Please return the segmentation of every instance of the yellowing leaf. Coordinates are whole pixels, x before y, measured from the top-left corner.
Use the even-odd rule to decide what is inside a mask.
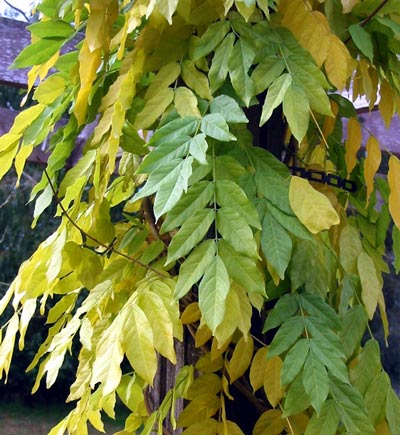
[[[44,82],[39,85],[34,93],[34,97],[39,103],[44,104],[50,104],[59,96],[64,92],[65,86],[65,81],[62,77],[57,75],[51,76]]]
[[[348,174],[350,174],[354,168],[356,164],[357,160],[357,153],[361,145],[362,139],[362,135],[361,128],[360,124],[358,120],[354,118],[350,118],[348,123],[347,130],[347,139],[345,143],[345,158],[347,169]]]
[[[374,179],[375,175],[379,168],[381,161],[381,152],[378,140],[374,136],[370,136],[367,142],[366,146],[366,150],[367,154],[366,159],[364,163],[364,174],[367,190],[367,207],[369,203],[370,196],[374,188]]]
[[[379,110],[385,123],[386,128],[388,128],[394,115],[394,100],[392,91],[391,87],[387,81],[383,80],[380,85],[379,94],[380,92],[380,99],[378,104]]]
[[[269,403],[275,408],[283,397],[284,393],[280,383],[282,366],[282,361],[279,356],[275,356],[267,360],[265,368],[264,384],[264,390],[267,396]]]
[[[163,89],[159,89],[158,93],[153,97],[151,99],[147,100],[143,109],[137,116],[135,120],[134,127],[137,129],[142,129],[146,130],[164,113],[167,108],[172,102],[174,98],[174,91],[168,87]]]
[[[328,79],[338,90],[342,90],[346,84],[347,80],[352,72],[353,60],[345,44],[335,35],[331,34],[329,37],[330,41],[329,55],[326,59],[324,64]]]
[[[251,364],[250,371],[250,382],[253,389],[255,391],[262,387],[264,383],[264,378],[265,370],[267,362],[267,347],[262,347],[264,348],[259,349],[255,355]]]
[[[250,364],[253,354],[253,350],[254,346],[253,339],[250,337],[247,338],[247,342],[242,336],[238,342],[235,347],[232,357],[229,362],[227,368],[231,383],[243,375],[248,368]]]
[[[123,327],[122,328],[123,332],[122,341],[126,355],[131,365],[137,374],[146,382],[152,385],[157,368],[157,358],[153,343],[153,334],[150,322],[140,307],[132,303],[127,308],[122,316]]]
[[[358,256],[358,271],[360,278],[362,288],[362,292],[361,294],[364,305],[368,314],[369,319],[372,319],[376,309],[381,292],[381,284],[373,261],[367,253],[363,252]]]
[[[342,10],[344,14],[351,12],[351,11],[355,5],[359,3],[360,0],[341,0],[343,10],[342,8]]]
[[[252,435],[280,435],[285,427],[285,421],[282,417],[282,412],[278,410],[272,410],[267,411],[262,414],[256,423],[253,430]]]
[[[181,316],[181,320],[183,324],[188,324],[193,323],[201,319],[201,313],[197,302],[193,302],[186,307]]]
[[[208,100],[212,99],[210,91],[210,86],[207,77],[201,72],[197,69],[193,61],[187,60],[183,62],[182,71],[182,77],[188,87],[196,93],[199,97],[204,98]]]
[[[330,47],[330,28],[326,17],[321,13],[317,11],[312,11],[310,5],[302,0],[285,0],[280,2],[280,11],[284,13],[282,24],[290,29],[297,38],[300,43],[314,58],[318,66],[321,66],[326,58]]]
[[[79,56],[79,60],[80,64],[79,69],[79,73],[81,81],[81,86],[77,96],[74,108],[74,115],[76,116],[79,125],[83,124],[86,116],[89,97],[92,87],[92,85],[96,77],[98,68],[99,68],[101,61],[101,48],[91,52],[87,41],[85,40],[83,43]]]
[[[178,87],[175,91],[175,100],[174,98],[175,107],[177,111],[181,117],[192,116],[201,117],[200,111],[197,106],[198,101],[196,97],[191,90],[185,87]]]
[[[389,160],[388,183],[390,188],[389,201],[389,210],[393,220],[397,228],[400,229],[400,161],[396,156],[392,155]]]
[[[307,180],[293,175],[291,179],[289,189],[289,200],[292,210],[307,229],[314,234],[316,234],[325,229],[329,229],[333,225],[339,224],[340,218],[327,197],[313,188]]]

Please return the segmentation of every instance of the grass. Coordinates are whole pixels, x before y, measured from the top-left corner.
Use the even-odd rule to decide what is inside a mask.
[[[0,402],[0,435],[45,435],[64,417],[68,414],[69,410],[66,405],[60,404],[41,404],[28,407],[18,403],[8,402]],[[105,424],[106,434],[111,435],[123,428],[123,423],[113,421],[108,418]],[[89,435],[98,435],[102,433],[96,430],[89,425]]]

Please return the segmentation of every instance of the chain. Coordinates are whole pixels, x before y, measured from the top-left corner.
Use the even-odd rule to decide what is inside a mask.
[[[293,175],[309,180],[309,181],[321,183],[331,186],[353,193],[357,190],[357,184],[352,180],[346,179],[334,174],[330,174],[322,171],[314,170],[308,170],[302,167],[292,166],[287,166],[291,171]]]

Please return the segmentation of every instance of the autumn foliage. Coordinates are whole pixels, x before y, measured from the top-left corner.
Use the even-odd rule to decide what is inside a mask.
[[[15,313],[3,323],[0,350],[0,372],[6,379],[16,344],[22,350],[30,321],[36,312],[47,317],[48,334],[28,369],[39,368],[34,392],[43,380],[49,388],[56,380],[66,353],[78,343],[78,368],[67,399],[77,405],[49,434],[86,434],[88,422],[101,431],[103,413],[113,416],[117,397],[131,412],[120,435],[162,433],[233,435],[247,433],[229,409],[238,389],[257,414],[250,434],[363,435],[400,434],[400,403],[380,362],[380,347],[370,331],[369,324],[378,309],[386,337],[390,330],[386,316],[382,273],[389,273],[384,243],[393,225],[394,271],[400,271],[400,160],[388,152],[388,173],[377,176],[385,146],[363,129],[353,103],[340,92],[347,88],[354,98],[364,96],[371,110],[377,105],[387,126],[400,107],[400,6],[396,1],[360,0],[99,0],[91,1],[43,0],[39,7],[42,20],[29,26],[33,42],[15,59],[14,68],[29,67],[29,90],[37,104],[19,113],[10,132],[0,138],[0,178],[14,166],[20,178],[30,152],[50,135],[50,155],[41,180],[31,192],[35,207],[33,226],[50,204],[56,202],[60,226],[21,267],[0,305],[0,313],[11,304]],[[176,342],[192,336],[198,351],[198,360],[184,365],[158,407],[149,406],[147,396],[156,376],[161,356],[172,364],[183,363],[176,355]],[[259,148],[254,146],[249,108],[258,109],[256,123],[263,127],[281,109],[285,129],[279,158],[270,153],[263,137]],[[81,129],[94,122],[94,131],[72,169],[65,168]],[[77,36],[81,39],[74,51],[63,53],[62,46]],[[176,402],[185,398],[183,411],[176,415]],[[319,174],[320,180],[309,182],[310,174]],[[367,137],[365,150],[361,148],[363,133]],[[67,124],[55,124],[67,115]]]

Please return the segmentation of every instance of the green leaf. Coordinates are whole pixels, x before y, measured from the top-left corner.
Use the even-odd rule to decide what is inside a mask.
[[[218,232],[222,235],[223,238],[229,242],[236,251],[255,259],[258,259],[257,245],[250,227],[242,216],[233,208],[225,206],[217,210],[216,223]]]
[[[400,435],[400,401],[395,392],[390,388],[388,389],[386,400],[386,417],[391,435]]]
[[[166,165],[175,160],[186,156],[189,150],[189,146],[191,138],[188,136],[181,136],[167,142],[163,142],[160,144],[145,157],[138,170],[138,173],[150,173],[154,172],[154,170]]]
[[[217,202],[220,207],[225,207],[225,206],[234,208],[245,220],[248,224],[257,229],[261,229],[257,211],[249,200],[244,191],[235,182],[228,180],[217,180],[215,184],[216,188],[216,198]]]
[[[281,382],[282,386],[289,384],[293,381],[302,369],[309,352],[309,339],[300,339],[290,350],[285,357],[283,363],[281,375]]]
[[[341,337],[346,357],[348,359],[352,356],[360,344],[365,332],[368,322],[368,318],[364,308],[360,304],[350,308],[347,312],[342,320],[342,330],[340,335]]]
[[[261,117],[260,122],[260,126],[266,123],[271,116],[275,108],[279,106],[283,101],[286,92],[292,82],[291,74],[285,73],[274,80],[270,87],[269,87],[265,101],[263,105]]]
[[[335,435],[336,433],[339,422],[339,416],[337,412],[335,404],[333,400],[327,400],[322,406],[319,415],[315,413],[310,420],[306,430],[305,435]]]
[[[284,60],[280,57],[276,55],[270,55],[263,59],[257,66],[254,70],[251,76],[254,82],[255,86],[255,90],[257,95],[265,91],[271,84],[276,78],[280,76],[285,68],[285,64]]]
[[[364,56],[366,56],[372,63],[374,55],[373,45],[371,35],[365,28],[358,24],[353,24],[349,26],[348,30],[354,43]]]
[[[45,21],[40,21],[27,26],[30,32],[39,38],[67,38],[72,35],[75,31],[73,27],[65,21],[59,20],[47,20]]]
[[[213,51],[220,43],[224,38],[230,29],[230,25],[229,21],[218,21],[209,25],[206,30],[200,38],[192,38],[191,43],[189,50],[189,54],[191,59],[195,61],[207,55]]]
[[[289,203],[289,181],[278,177],[271,171],[256,170],[255,179],[257,190],[261,194],[278,209],[289,215],[293,215],[293,213]]]
[[[47,61],[61,48],[65,41],[64,39],[57,39],[54,38],[50,39],[40,39],[24,48],[22,52],[17,56],[10,68],[16,69],[17,68],[24,68],[36,65],[39,65]]]
[[[199,286],[199,307],[205,322],[213,333],[224,318],[225,310],[225,303],[230,287],[230,282],[227,270],[220,256],[216,255],[208,266]]]
[[[189,145],[189,151],[190,153],[200,164],[205,165],[207,164],[206,153],[206,152],[208,148],[208,144],[206,140],[206,135],[203,133],[199,133],[190,140]]]
[[[177,118],[165,124],[155,132],[149,141],[148,144],[149,147],[156,147],[163,143],[166,144],[174,141],[178,138],[192,135],[197,129],[200,121],[197,117],[192,117],[188,116],[184,118]]]
[[[302,87],[299,86],[294,83],[291,83],[284,94],[283,103],[283,111],[291,131],[293,135],[299,143],[302,141],[306,134],[308,129],[310,114],[310,110],[306,94]]]
[[[220,88],[225,81],[228,74],[228,70],[229,60],[231,56],[233,49],[234,45],[235,37],[233,33],[229,33],[220,45],[215,52],[211,65],[209,73],[209,79],[212,93],[215,93],[216,90]]]
[[[269,203],[268,203],[267,207],[269,212],[275,219],[277,221],[288,231],[295,236],[302,239],[308,240],[312,237],[310,233],[304,225],[293,215],[289,215],[282,211],[280,209]]]
[[[385,412],[387,395],[390,388],[391,390],[390,380],[387,374],[383,371],[373,379],[366,392],[365,397],[365,403],[369,419],[375,427],[385,416]]]
[[[336,408],[342,422],[348,433],[356,435],[375,435],[376,433],[366,414],[365,407],[361,394],[352,386],[336,380],[331,382],[330,387],[331,394],[335,402]]]
[[[326,302],[319,296],[307,293],[299,294],[299,302],[302,307],[309,315],[313,315],[318,318],[321,319],[328,328],[339,330],[341,329],[341,325],[337,314],[335,310]]]
[[[281,279],[284,279],[285,273],[291,258],[292,250],[292,241],[288,233],[270,213],[267,213],[264,217],[262,224],[263,227],[261,235],[261,247],[266,259],[275,269]]]
[[[289,387],[286,394],[284,405],[284,412],[283,417],[287,417],[295,414],[299,414],[306,409],[310,407],[310,400],[305,390],[303,382],[303,375],[301,372],[295,379]]]
[[[303,373],[303,381],[306,393],[310,398],[311,404],[318,414],[321,412],[321,408],[329,392],[329,380],[326,369],[324,365],[313,351],[310,350],[305,363]]]
[[[373,378],[379,374],[382,368],[381,362],[379,345],[376,340],[372,339],[368,340],[358,357],[357,363],[350,371],[350,378],[355,387],[364,395],[366,392]]]
[[[164,182],[160,185],[154,201],[154,216],[158,222],[159,217],[171,210],[176,204],[182,196],[183,192],[186,192],[188,187],[188,181],[192,173],[192,169],[193,157],[190,156],[179,163],[170,174]]]
[[[214,114],[209,114],[204,117],[201,122],[201,131],[207,135],[207,136],[211,137],[220,141],[232,141],[236,140],[235,136],[229,132],[229,127],[224,118],[220,113],[212,113]]]
[[[243,101],[248,108],[251,99],[255,94],[255,86],[253,81],[248,72],[252,64],[255,57],[255,52],[252,46],[244,39],[239,39],[236,43],[232,51],[229,61],[229,73],[232,85],[236,93]]]
[[[187,193],[183,196],[168,214],[161,228],[161,233],[163,234],[172,230],[180,226],[188,220],[197,210],[202,209],[207,206],[213,197],[214,189],[213,183],[206,181],[201,181],[194,184],[189,188]]]
[[[204,237],[214,220],[214,211],[211,209],[202,209],[196,211],[182,226],[180,230],[173,237],[169,246],[168,251],[167,264],[168,264],[184,256],[190,252]]]
[[[266,321],[262,332],[264,333],[270,330],[279,326],[287,320],[296,314],[299,309],[297,298],[290,294],[286,294],[280,298],[279,298],[276,304],[272,310],[267,315]]]
[[[370,320],[372,319],[376,309],[381,292],[382,285],[378,277],[374,262],[368,254],[362,251],[358,258],[357,265],[361,283],[362,290],[361,296]]]
[[[304,324],[302,316],[293,316],[283,323],[280,327],[278,331],[275,335],[269,347],[268,354],[268,358],[281,354],[290,348],[297,340],[304,331]]]
[[[226,122],[231,123],[245,123],[249,121],[239,105],[234,99],[226,95],[220,95],[213,100],[210,104],[210,113],[217,113],[221,114],[224,118]]]
[[[131,202],[135,202],[139,199],[149,196],[155,193],[164,183],[168,183],[172,180],[176,180],[179,175],[180,168],[183,161],[182,159],[177,159],[159,168],[158,170],[151,173],[144,186],[135,194],[131,200]]]
[[[258,268],[255,260],[241,254],[237,253],[229,243],[221,239],[218,243],[218,251],[228,271],[230,277],[236,281],[236,282],[250,293],[260,294],[260,295],[265,296],[265,284],[263,275]]]

